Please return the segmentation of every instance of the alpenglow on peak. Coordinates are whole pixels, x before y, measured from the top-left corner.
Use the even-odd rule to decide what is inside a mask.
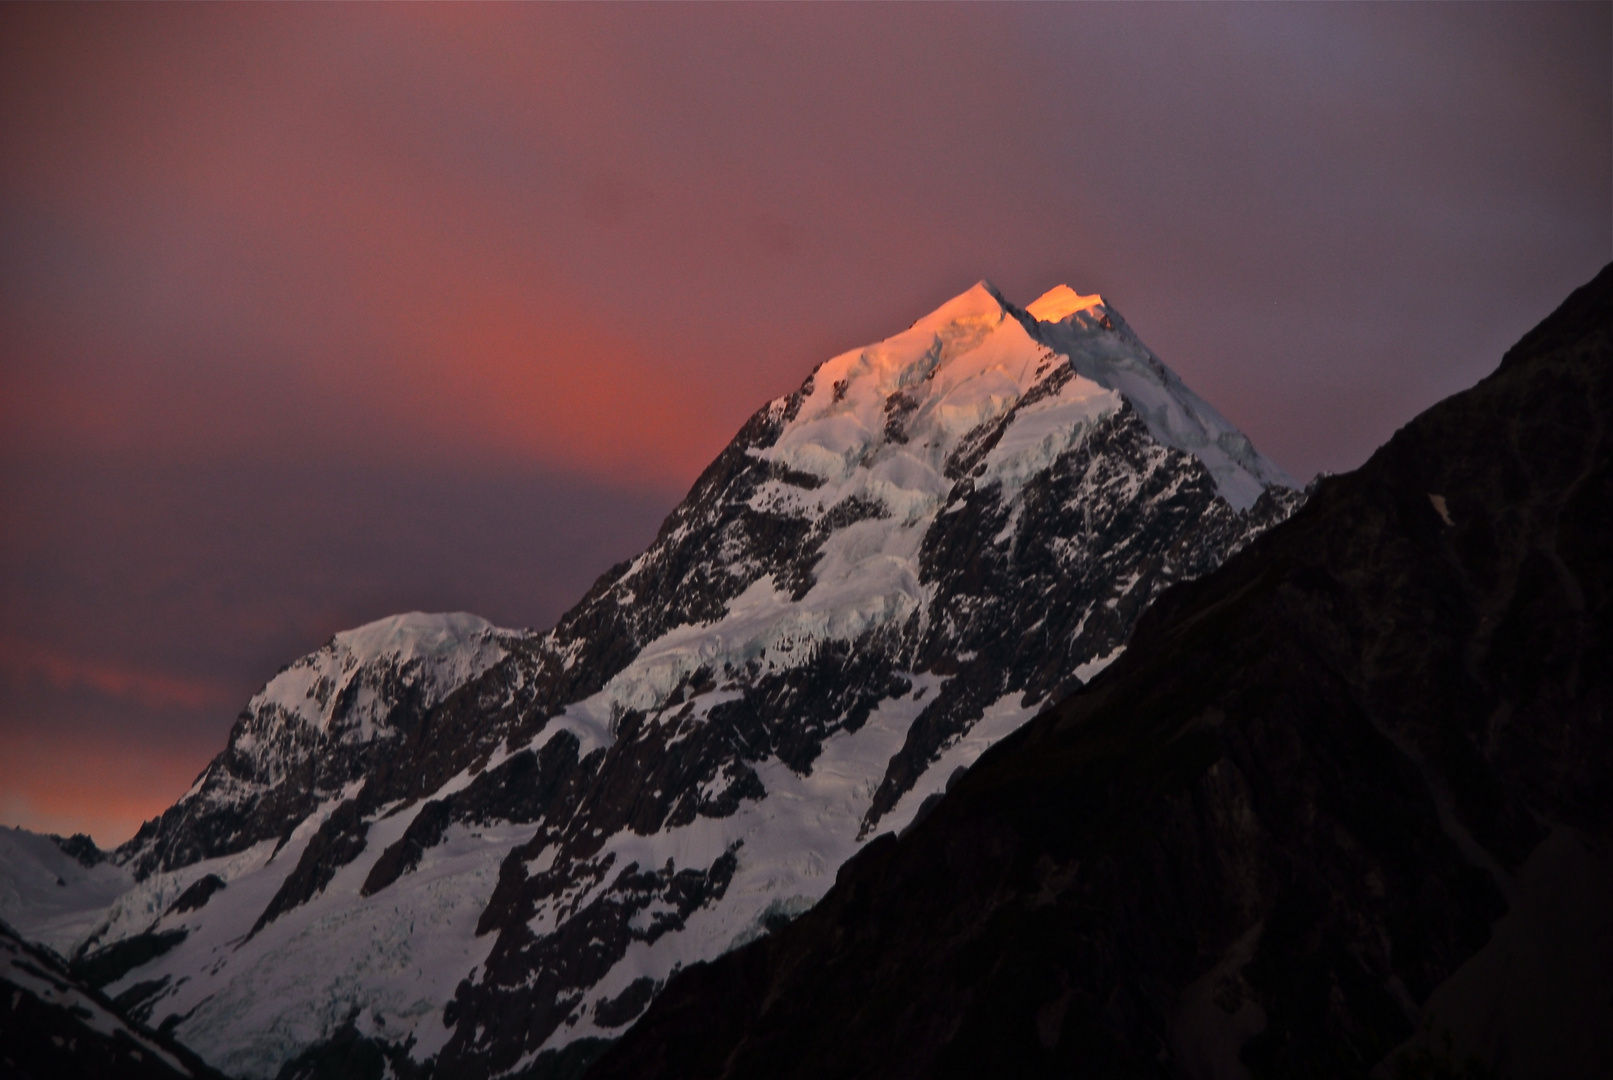
[[[1057,323],[1075,313],[1106,306],[1104,299],[1099,293],[1084,297],[1064,283],[1047,291],[1026,307],[1025,311],[1039,322]]]
[[[890,510],[898,513],[939,496],[949,485],[944,464],[961,439],[1015,412],[1015,437],[1003,439],[1003,453],[1015,446],[1034,450],[1042,464],[1065,450],[1124,399],[1159,442],[1199,458],[1214,478],[1219,494],[1237,510],[1248,510],[1268,486],[1297,487],[1286,471],[1259,454],[1235,426],[1189,388],[1132,331],[1120,314],[1099,295],[1083,296],[1063,284],[1047,292],[1021,311],[984,279],[889,339],[833,357],[818,368],[768,456],[830,483],[848,480],[861,468],[875,470],[888,487]],[[983,480],[998,477],[1004,454],[996,453]],[[1051,376],[1059,386],[1030,393]],[[1064,383],[1065,362],[1076,378]]]

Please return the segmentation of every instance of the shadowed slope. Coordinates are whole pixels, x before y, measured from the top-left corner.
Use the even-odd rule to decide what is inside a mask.
[[[1607,1076],[1613,1046],[1593,1033],[1613,1030],[1611,903],[1540,903],[1547,854],[1587,888],[1613,879],[1613,732],[1606,721],[1613,680],[1613,444],[1613,268],[1607,268],[1511,350],[1496,373],[1410,422],[1358,472],[1325,481],[1305,508],[1210,576],[1168,591],[1140,621],[1127,653],[1093,683],[992,748],[908,836],[876,840],[847,865],[819,906],[779,934],[679,975],[590,1077],[926,1077],[1000,1075],[1223,1076],[1364,1076],[1427,1024],[1455,1034],[1457,1058],[1473,1052],[1514,1076]],[[1509,985],[1590,987],[1526,1025]],[[1559,951],[1487,948],[1578,913],[1582,921],[1553,927]]]
[[[0,921],[0,1076],[15,1080],[225,1080],[164,1032],[154,1032],[128,1019],[116,1004],[74,975],[52,951],[24,940],[12,928]]]

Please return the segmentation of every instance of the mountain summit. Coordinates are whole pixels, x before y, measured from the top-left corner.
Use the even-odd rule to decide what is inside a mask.
[[[763,405],[702,475],[642,556],[614,568],[548,633],[500,631],[470,616],[404,616],[344,634],[281,672],[247,705],[222,752],[185,796],[117,853],[140,882],[114,904],[79,953],[79,964],[137,1017],[164,1026],[224,1071],[244,1077],[299,1076],[356,1047],[399,1070],[430,1059],[437,1077],[479,1077],[574,1067],[625,1030],[677,969],[768,934],[815,904],[844,862],[880,832],[907,828],[984,749],[1119,655],[1139,614],[1165,586],[1209,571],[1301,502],[1290,480],[1147,349],[1106,302],[1060,287],[1020,310],[982,282],[889,339],[824,361],[796,391]]]

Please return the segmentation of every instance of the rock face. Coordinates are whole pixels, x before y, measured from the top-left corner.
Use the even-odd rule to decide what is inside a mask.
[[[12,928],[0,921],[0,1074],[12,1080],[224,1080],[221,1076],[168,1037],[128,1022],[113,1003],[75,978],[49,950],[22,940]]]
[[[141,883],[119,900],[77,958],[141,1017],[164,1022],[217,1066],[240,1076],[317,1075],[336,1054],[404,1070],[429,1061],[439,1079],[573,1069],[633,1021],[677,969],[778,929],[822,896],[840,865],[879,832],[905,827],[952,776],[1051,697],[1079,685],[1120,653],[1138,615],[1165,586],[1209,571],[1302,501],[1289,480],[1160,362],[1101,299],[1059,288],[1021,311],[983,282],[891,339],[825,361],[798,391],[764,405],[704,473],[643,556],[613,569],[548,633],[500,631],[471,616],[402,616],[343,634],[280,673],[247,705],[222,753],[185,797],[117,853]]]
[[[1094,681],[994,745],[909,834],[866,844],[815,908],[780,933],[675,976],[636,1026],[594,1065],[589,1078],[1061,1076],[1164,1077],[1423,1076],[1600,1077],[1613,1075],[1613,725],[1613,266],[1512,348],[1493,375],[1412,421],[1355,473],[1325,480],[1300,512],[1208,576],[1170,590],[1141,618],[1126,654]]]

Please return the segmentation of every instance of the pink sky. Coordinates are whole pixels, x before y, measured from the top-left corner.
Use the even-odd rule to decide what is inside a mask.
[[[119,840],[181,793],[222,742],[240,705],[276,668],[341,628],[406,608],[467,608],[509,624],[546,626],[610,563],[640,548],[686,485],[753,411],[835,352],[890,334],[983,276],[1023,303],[1057,282],[1104,293],[1181,376],[1296,476],[1351,468],[1407,418],[1490,370],[1506,346],[1613,255],[1607,5],[1419,6],[257,6],[5,7],[0,25],[0,548],[0,821]]]

